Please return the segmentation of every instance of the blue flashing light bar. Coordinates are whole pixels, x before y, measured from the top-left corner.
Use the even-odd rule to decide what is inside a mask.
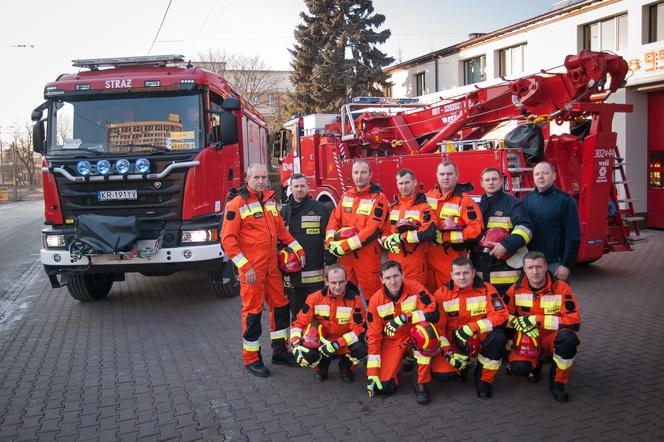
[[[357,104],[406,104],[419,103],[419,98],[404,98],[382,97],[352,97],[352,103]]]

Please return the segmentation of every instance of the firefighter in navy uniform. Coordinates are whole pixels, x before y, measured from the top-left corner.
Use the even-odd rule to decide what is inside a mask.
[[[292,319],[294,320],[309,295],[323,288],[324,282],[324,265],[337,261],[334,257],[325,251],[325,228],[329,219],[330,211],[326,206],[312,198],[309,194],[309,187],[305,176],[301,174],[294,174],[290,180],[291,194],[280,212],[287,228],[292,235],[306,251],[307,258],[305,267],[299,272],[283,274],[284,285],[290,304]]]
[[[486,227],[479,246],[474,250],[473,259],[478,275],[495,287],[502,297],[508,288],[518,280],[522,274],[523,256],[527,252],[525,248],[532,238],[534,228],[527,211],[519,199],[503,191],[504,179],[499,170],[495,168],[486,168],[481,175],[481,184],[485,192],[479,204]]]

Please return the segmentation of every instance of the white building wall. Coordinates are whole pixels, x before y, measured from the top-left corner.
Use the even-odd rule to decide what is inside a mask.
[[[657,2],[653,0],[628,0],[616,1],[608,0],[601,3],[593,4],[582,10],[555,17],[474,45],[464,47],[457,53],[439,59],[439,91],[423,95],[422,101],[435,101],[471,91],[476,86],[463,86],[463,61],[481,55],[486,55],[486,81],[475,84],[480,87],[502,82],[499,76],[499,50],[525,43],[524,72],[514,77],[537,73],[542,69],[548,69],[561,66],[566,55],[578,53],[583,47],[583,26],[597,21],[628,13],[628,33],[627,48],[617,53],[627,60],[641,60],[642,69],[628,75],[627,88],[609,99],[613,102],[634,104],[634,112],[630,114],[617,114],[614,119],[614,129],[618,134],[618,147],[626,162],[632,197],[638,200],[635,204],[636,212],[647,211],[647,93],[636,91],[637,86],[658,81],[664,81],[664,60],[657,66],[662,68],[647,73],[643,68],[644,53],[664,50],[664,41],[646,44],[648,29],[648,6]],[[423,66],[415,66],[390,73],[394,83],[392,91],[394,97],[414,97],[414,85],[410,86],[415,73],[422,71]],[[427,72],[433,72],[433,62],[428,62],[426,66]],[[427,86],[432,88],[434,83],[427,78]]]

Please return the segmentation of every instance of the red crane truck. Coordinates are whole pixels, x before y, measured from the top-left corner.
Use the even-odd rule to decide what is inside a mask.
[[[77,73],[61,75],[43,89],[45,101],[32,112],[34,150],[43,154],[43,172],[45,223],[41,260],[53,287],[66,286],[71,296],[80,301],[105,299],[115,281],[122,281],[126,272],[139,272],[145,275],[165,275],[184,270],[208,271],[212,289],[217,296],[234,296],[240,293],[235,271],[221,249],[219,238],[221,216],[229,189],[241,187],[247,165],[253,162],[265,162],[267,153],[267,130],[264,118],[219,75],[185,63],[182,55],[74,60],[74,66],[82,69]]]
[[[451,160],[459,166],[461,180],[474,184],[474,197],[481,196],[480,173],[485,167],[496,167],[504,174],[506,190],[520,196],[533,189],[532,168],[540,160],[550,161],[557,170],[557,185],[577,199],[581,220],[582,241],[578,258],[580,262],[591,262],[611,251],[631,250],[630,230],[638,234],[638,222],[627,187],[620,193],[618,187],[626,184],[622,162],[611,127],[615,112],[631,112],[633,105],[606,103],[607,97],[623,85],[628,69],[625,59],[610,53],[584,51],[565,58],[564,72],[543,72],[485,87],[477,87],[470,92],[432,104],[420,104],[417,99],[358,98],[342,107],[340,114],[314,114],[296,118],[285,124],[273,147],[281,165],[282,186],[287,187],[289,177],[294,173],[303,173],[309,180],[314,198],[332,205],[338,201],[341,193],[351,185],[351,166],[354,159],[363,158],[370,162],[374,171],[373,180],[381,184],[384,192],[391,200],[397,193],[394,176],[398,170],[406,167],[414,170],[423,188],[429,190],[435,183],[435,168],[443,160]],[[520,136],[503,136],[507,127],[515,127]],[[614,170],[621,178],[614,180]]]

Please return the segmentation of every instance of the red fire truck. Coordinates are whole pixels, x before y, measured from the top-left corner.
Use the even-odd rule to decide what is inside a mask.
[[[83,69],[73,74],[63,74],[44,88],[45,102],[32,111],[34,150],[44,155],[43,168],[45,223],[41,260],[54,288],[66,286],[71,296],[82,302],[106,298],[114,281],[122,281],[126,272],[139,272],[145,275],[165,275],[184,270],[208,271],[213,292],[220,296],[235,296],[240,292],[235,273],[219,245],[220,217],[230,188],[239,188],[249,163],[266,161],[267,131],[264,118],[219,75],[184,63],[182,55],[74,60],[74,66]]]
[[[507,191],[520,196],[533,189],[532,170],[535,163],[542,160],[550,161],[557,170],[557,186],[576,197],[580,211],[582,239],[579,255],[580,262],[594,261],[609,251],[631,250],[631,228],[638,234],[638,221],[626,186],[619,192],[619,186],[626,185],[622,163],[611,127],[614,112],[631,112],[632,105],[607,103],[606,98],[623,85],[628,68],[625,60],[615,54],[585,51],[565,58],[564,72],[543,72],[485,87],[478,87],[467,93],[432,104],[420,104],[417,99],[358,98],[342,107],[340,114],[314,114],[293,119],[284,126],[274,147],[281,164],[281,184],[286,188],[292,173],[303,173],[310,182],[314,198],[335,205],[342,192],[352,185],[351,168],[354,159],[363,158],[372,164],[374,181],[380,184],[390,200],[397,194],[395,175],[398,170],[406,167],[414,170],[423,189],[428,190],[435,184],[435,169],[442,160],[454,161],[460,169],[460,181],[472,182],[476,199],[481,195],[480,172],[487,167],[495,167],[503,172]],[[621,178],[614,180],[614,172]]]

